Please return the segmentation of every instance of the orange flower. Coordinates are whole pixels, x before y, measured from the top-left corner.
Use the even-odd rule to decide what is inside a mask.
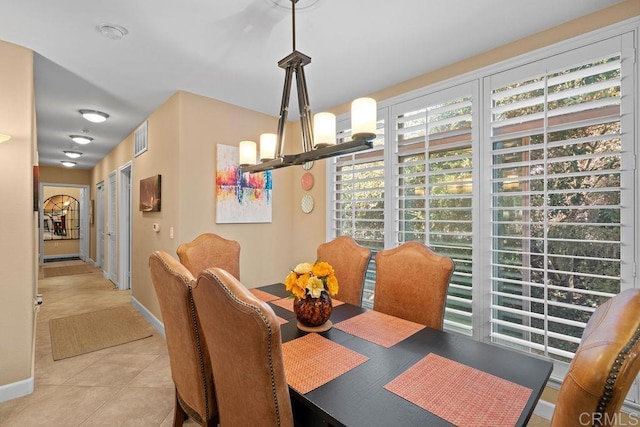
[[[320,261],[313,265],[312,272],[313,275],[320,278],[327,277],[334,274],[334,271],[332,267],[329,263],[322,261]]]

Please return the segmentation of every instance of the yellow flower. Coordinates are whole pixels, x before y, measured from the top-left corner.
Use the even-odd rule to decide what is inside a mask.
[[[295,296],[302,298],[309,294],[312,298],[320,298],[322,291],[327,291],[330,295],[334,295],[338,293],[338,281],[336,277],[332,266],[326,262],[316,262],[315,264],[307,263],[300,263],[285,277],[285,288]]]
[[[295,267],[293,271],[298,274],[300,275],[302,274],[306,274],[311,272],[313,268],[313,265],[309,263],[300,263]]]
[[[310,277],[307,283],[306,289],[308,290],[311,297],[316,298],[320,298],[321,294],[324,289],[324,284],[322,280],[317,277],[313,276],[311,277]]]
[[[329,276],[334,274],[334,271],[332,267],[329,263],[321,261],[312,266],[312,274],[317,277],[324,277]]]
[[[334,274],[332,275],[327,278],[327,285],[329,294],[333,296],[337,294],[338,292],[338,281]]]

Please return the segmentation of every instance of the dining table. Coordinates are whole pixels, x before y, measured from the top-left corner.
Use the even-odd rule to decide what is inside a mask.
[[[271,306],[280,323],[284,363],[296,424],[310,427],[327,425],[356,427],[395,426],[505,426],[509,425],[526,426],[532,414],[552,371],[553,365],[549,360],[473,339],[464,335],[430,328],[372,310],[334,300],[329,329],[322,332],[312,332],[299,328],[293,310],[293,300],[280,282],[250,289],[257,297]]]

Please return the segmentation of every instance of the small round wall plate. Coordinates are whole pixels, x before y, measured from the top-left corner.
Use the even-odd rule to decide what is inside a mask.
[[[301,185],[304,190],[307,191],[311,190],[314,184],[314,179],[313,175],[309,172],[306,172],[302,175],[301,180]]]
[[[306,214],[310,213],[313,210],[314,206],[314,200],[312,196],[308,195],[304,195],[301,200],[301,207],[302,211]]]
[[[308,161],[302,165],[302,168],[305,170],[310,170],[313,166],[314,162],[312,161]]]

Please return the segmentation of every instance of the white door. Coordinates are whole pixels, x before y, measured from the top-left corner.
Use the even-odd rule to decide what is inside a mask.
[[[100,182],[97,186],[96,197],[96,262],[98,267],[104,272],[104,239],[105,235],[104,218],[104,183]]]
[[[89,241],[88,237],[89,223],[89,190],[88,186],[83,186],[80,190],[79,196],[80,210],[80,225],[79,232],[80,246],[79,255],[82,261],[87,261],[89,253]]]
[[[117,223],[116,216],[117,212],[116,197],[117,192],[116,183],[116,172],[114,171],[108,175],[108,196],[109,194],[108,202],[107,247],[107,252],[108,256],[107,263],[107,278],[117,285],[117,264],[116,259],[117,249],[116,245],[117,231]]]
[[[131,196],[131,164],[130,162],[119,169],[119,189],[118,212],[118,228],[119,276],[119,289],[124,290],[131,288]]]

